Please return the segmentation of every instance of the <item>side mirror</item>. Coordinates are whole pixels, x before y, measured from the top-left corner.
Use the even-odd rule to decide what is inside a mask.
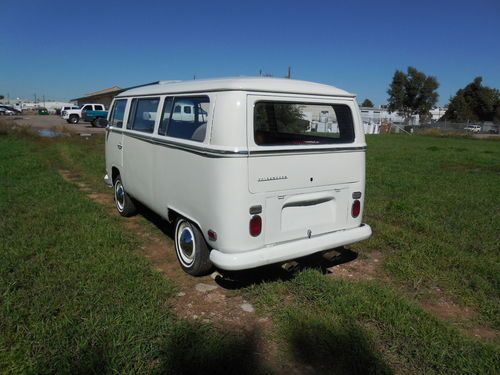
[[[97,118],[96,125],[98,127],[107,127],[108,125],[108,120],[105,118],[99,118],[98,120]]]

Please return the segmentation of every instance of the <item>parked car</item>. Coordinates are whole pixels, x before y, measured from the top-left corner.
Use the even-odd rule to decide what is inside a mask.
[[[13,107],[6,105],[0,105],[0,115],[6,115],[11,116],[19,114],[21,114],[21,111]]]
[[[47,109],[48,108],[39,108],[38,111],[38,115],[49,115],[49,113]]]
[[[91,123],[93,127],[98,126],[99,126],[100,122],[98,121],[101,119],[106,119],[108,115],[108,111],[102,110],[82,110],[82,117],[83,121]]]
[[[61,117],[67,121],[69,123],[77,124],[82,118],[82,112],[83,110],[92,111],[104,111],[105,109],[104,105],[100,104],[95,104],[91,103],[89,104],[85,104],[78,108],[79,109],[74,109],[64,110],[61,115]]]
[[[132,216],[135,211],[135,202],[139,201],[174,225],[174,244],[177,258],[182,269],[192,275],[207,274],[213,265],[226,270],[249,269],[314,254],[369,238],[372,228],[362,222],[365,186],[365,139],[355,95],[331,86],[296,80],[258,77],[191,81],[176,83],[162,83],[128,90],[115,97],[108,115],[105,146],[106,166],[105,183],[113,188],[116,208],[121,216]],[[338,126],[335,132],[311,131],[310,120],[318,121],[323,110],[335,116]],[[184,108],[192,110],[183,117]]]
[[[492,128],[487,132],[490,134],[499,134],[499,129],[497,128]]]
[[[481,126],[479,125],[468,125],[463,129],[467,132],[475,133],[479,133],[481,130]]]

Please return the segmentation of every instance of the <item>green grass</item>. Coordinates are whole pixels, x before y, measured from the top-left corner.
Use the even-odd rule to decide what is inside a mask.
[[[50,373],[171,373],[198,373],[201,367],[210,373],[259,373],[258,366],[252,368],[256,351],[254,338],[238,333],[218,331],[207,325],[192,324],[176,319],[170,308],[176,287],[154,270],[135,250],[138,244],[131,234],[125,232],[116,218],[109,217],[104,208],[84,197],[77,187],[63,180],[57,172],[61,147],[70,155],[83,156],[79,150],[80,143],[35,142],[3,135],[0,139],[0,293],[0,373]],[[87,162],[95,156],[89,154],[80,161],[82,170],[99,169]]]
[[[283,363],[294,363],[311,368],[318,373],[362,374],[381,373],[496,374],[500,372],[500,352],[498,340],[472,339],[452,324],[423,310],[419,304],[437,297],[436,292],[478,313],[467,323],[498,330],[499,302],[500,142],[463,139],[389,135],[368,137],[366,206],[365,221],[372,225],[375,235],[369,240],[352,247],[361,253],[382,252],[384,281],[350,281],[329,278],[313,270],[303,271],[289,281],[266,282],[242,291],[263,313],[270,314],[275,323],[268,336],[277,343]],[[8,373],[95,373],[108,372],[131,373],[250,373],[267,372],[258,360],[256,336],[219,331],[207,325],[192,324],[175,318],[170,309],[176,286],[152,270],[150,265],[136,253],[137,240],[121,229],[120,219],[108,215],[104,208],[85,198],[77,188],[60,177],[56,171],[66,169],[82,174],[83,179],[104,191],[101,180],[104,172],[103,139],[95,136],[88,140],[75,137],[52,140],[30,139],[0,135],[0,236],[0,371]]]
[[[381,251],[386,255],[385,268],[392,277],[423,298],[434,298],[428,295],[431,288],[439,288],[450,298],[461,305],[471,307],[479,313],[478,320],[483,324],[500,329],[500,260],[500,142],[468,139],[396,136],[373,136],[368,138],[366,209],[365,220],[373,227],[374,235],[369,241],[355,246],[358,250],[372,249]]]
[[[331,374],[387,374],[394,373],[461,374],[497,374],[500,369],[500,350],[492,344],[483,343],[463,336],[448,324],[437,319],[391,288],[376,282],[354,282],[329,279],[315,270],[307,270],[299,273],[293,280],[257,285],[248,291],[250,297],[257,302],[259,307],[272,315],[276,323],[275,338],[283,347],[286,360],[293,358],[314,368],[318,373]]]

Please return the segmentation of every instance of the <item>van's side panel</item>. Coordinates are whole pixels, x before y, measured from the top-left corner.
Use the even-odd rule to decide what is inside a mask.
[[[149,207],[154,207],[155,203],[153,195],[153,181],[152,177],[154,173],[154,149],[151,140],[153,133],[142,132],[126,128],[123,135],[123,159],[122,176],[125,189],[134,197]],[[155,132],[158,127],[159,117],[159,112],[157,113],[154,126]],[[161,110],[161,104],[164,98],[161,98],[158,107],[158,112]],[[130,112],[127,120],[130,121]],[[153,97],[158,99],[158,96]]]

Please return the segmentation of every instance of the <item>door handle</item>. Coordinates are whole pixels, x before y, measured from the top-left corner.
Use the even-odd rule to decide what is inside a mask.
[[[117,148],[120,150],[122,150],[123,147],[122,144],[117,144]]]

